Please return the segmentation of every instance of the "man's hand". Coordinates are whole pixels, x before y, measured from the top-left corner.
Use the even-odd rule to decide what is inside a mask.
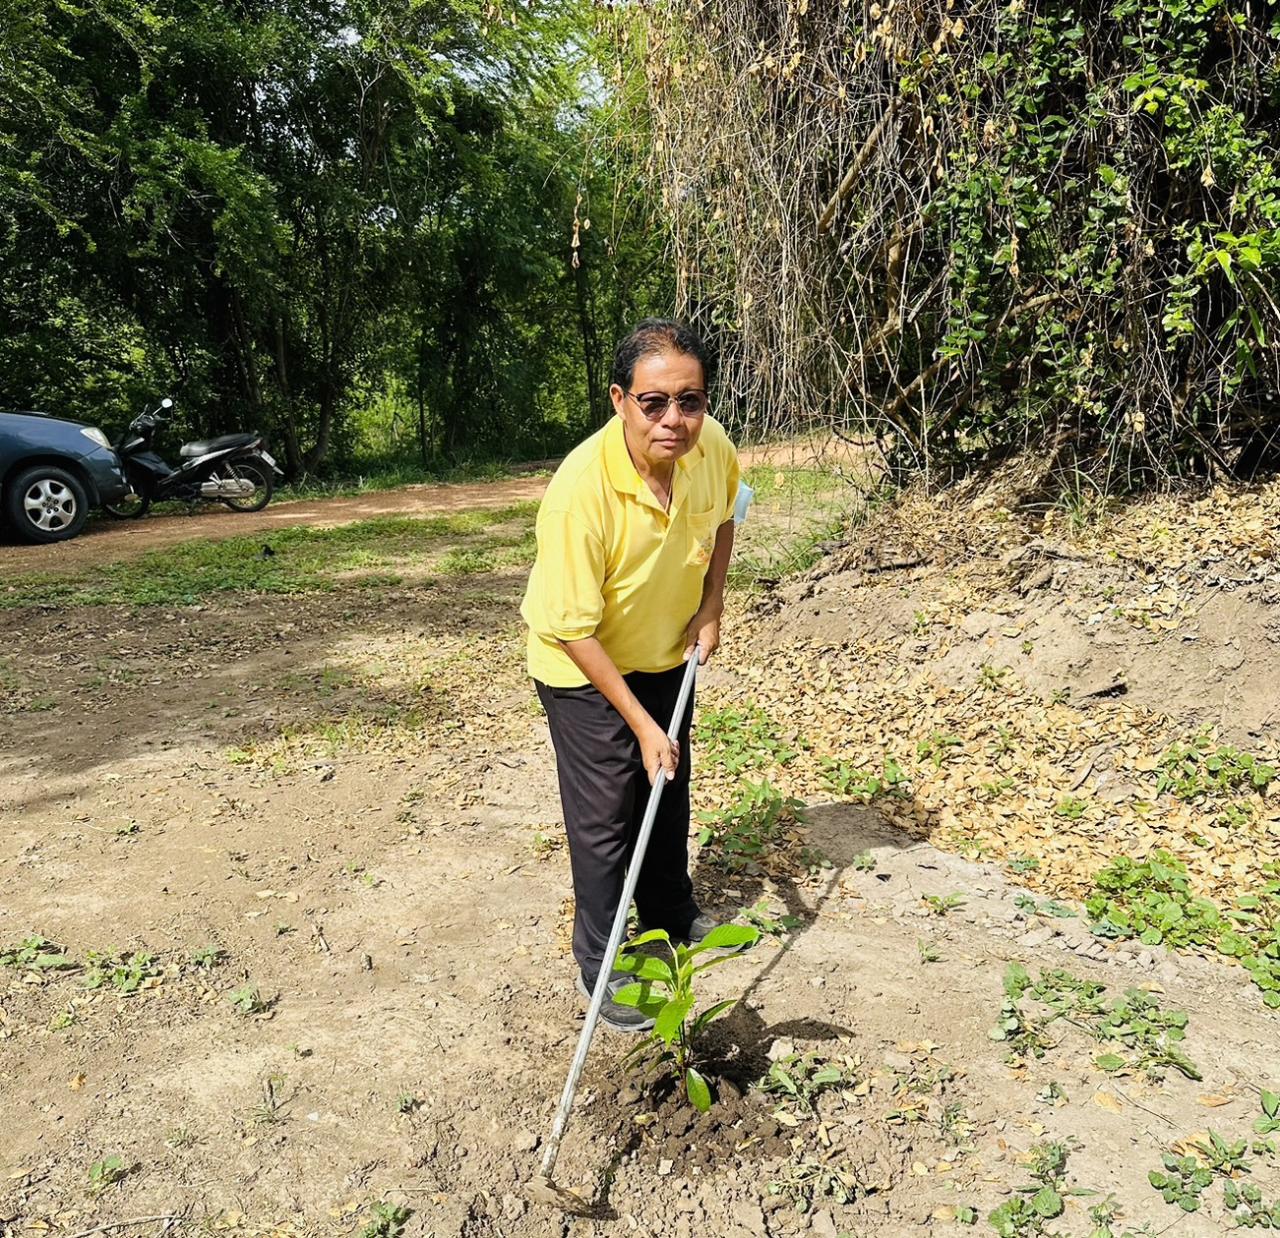
[[[650,718],[648,725],[638,735],[643,763],[651,785],[655,782],[659,769],[665,769],[668,779],[674,778],[680,755],[679,742],[670,740],[663,729]]]
[[[694,616],[687,628],[685,639],[684,660],[687,661],[692,654],[695,644],[700,645],[700,664],[705,664],[713,653],[717,650],[720,642],[720,620],[723,609],[704,605]]]

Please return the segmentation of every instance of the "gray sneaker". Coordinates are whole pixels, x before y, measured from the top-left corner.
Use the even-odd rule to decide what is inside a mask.
[[[682,931],[667,929],[671,941],[688,946],[698,944],[714,929],[718,926],[718,922],[710,916],[702,913],[698,913],[688,927]],[[656,926],[650,926],[641,922],[639,926],[639,932],[645,932]]]
[[[632,1034],[646,1033],[653,1029],[655,1021],[634,1007],[620,1004],[612,1000],[613,995],[626,985],[634,982],[634,978],[623,972],[614,972],[609,981],[607,994],[601,1008],[600,1022],[616,1032]],[[576,988],[589,1003],[593,992],[587,985],[581,972],[577,975]]]

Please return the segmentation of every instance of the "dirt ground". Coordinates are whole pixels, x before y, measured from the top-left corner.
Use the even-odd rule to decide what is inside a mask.
[[[1200,1235],[1231,1226],[1218,1192],[1193,1214],[1163,1202],[1147,1175],[1209,1130],[1242,1139],[1260,1116],[1259,1089],[1277,1089],[1279,1021],[1238,966],[1092,935],[1083,917],[1046,912],[1045,895],[1076,896],[1109,858],[1162,844],[1189,853],[1203,890],[1247,889],[1280,845],[1276,796],[1260,796],[1242,839],[1219,838],[1207,809],[1138,810],[1143,752],[1208,721],[1265,751],[1275,709],[1276,564],[1222,555],[1174,574],[1169,628],[1126,619],[1132,605],[1161,596],[1117,527],[1105,552],[1041,528],[944,555],[926,545],[947,523],[911,524],[909,511],[791,585],[737,601],[722,655],[700,689],[700,710],[760,705],[802,755],[752,772],[807,800],[809,812],[769,861],[726,874],[707,848],[694,872],[703,905],[726,916],[763,906],[776,925],[753,951],[708,975],[708,997],[742,996],[713,1043],[721,1100],[706,1119],[642,1088],[620,1065],[631,1040],[600,1034],[556,1177],[593,1201],[591,1218],[564,1217],[525,1200],[581,1023],[568,944],[570,889],[549,740],[521,670],[518,570],[297,597],[227,598],[194,606],[2,611],[4,694],[0,717],[0,952],[38,933],[75,966],[0,966],[0,1233],[171,1233],[429,1235],[904,1235],[989,1233],[988,1210],[1040,1190],[1033,1148],[1059,1145],[1062,1216],[1012,1233],[1096,1234],[1104,1206],[1114,1233]],[[1099,982],[1116,999],[1132,988],[1187,1017],[1185,1051],[1201,1074],[1097,1067],[1099,1044],[1078,1019],[1051,1022],[1039,1057],[993,1039],[1010,963]],[[909,792],[868,803],[824,790],[822,758],[877,763],[894,753],[910,768]],[[809,1110],[752,1087],[776,1059],[812,1050],[841,1077]],[[977,796],[986,730],[1008,720],[1009,799]],[[695,772],[699,808],[732,800],[735,779],[708,758]],[[1273,1200],[1280,1192],[1280,1161],[1261,1151],[1249,1176]],[[1053,813],[1066,786],[1092,797],[1077,821]],[[128,555],[128,532],[72,543]],[[957,755],[926,760],[941,727]]]

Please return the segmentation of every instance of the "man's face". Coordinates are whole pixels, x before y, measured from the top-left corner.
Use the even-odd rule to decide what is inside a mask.
[[[704,415],[689,416],[683,413],[674,398],[684,393],[705,391],[705,377],[701,363],[694,357],[675,351],[665,351],[644,357],[636,364],[628,394],[615,384],[609,389],[613,406],[625,425],[628,445],[634,454],[639,453],[647,464],[660,466],[673,462],[690,451],[699,439]],[[634,397],[651,396],[655,394],[671,397],[665,409],[651,420]]]

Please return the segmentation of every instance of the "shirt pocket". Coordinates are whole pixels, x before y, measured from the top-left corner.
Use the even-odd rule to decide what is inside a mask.
[[[714,546],[717,525],[716,520],[718,512],[715,507],[702,512],[690,512],[688,516],[688,541],[686,563],[692,566],[704,567],[709,563]]]

